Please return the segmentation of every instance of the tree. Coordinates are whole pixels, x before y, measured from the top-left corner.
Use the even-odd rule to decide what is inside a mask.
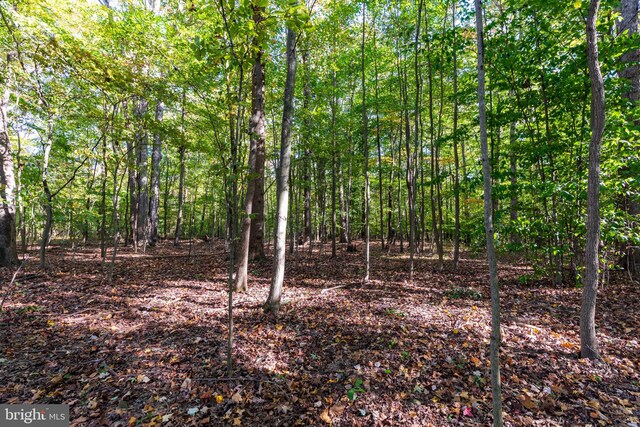
[[[283,114],[281,130],[280,155],[279,165],[277,171],[277,196],[276,223],[274,247],[274,257],[272,281],[268,298],[264,305],[264,312],[277,315],[280,308],[285,268],[287,217],[289,198],[289,176],[291,161],[291,132],[294,109],[294,94],[296,74],[296,34],[292,28],[288,27],[287,32],[286,56],[287,69],[283,105]]]
[[[621,58],[624,68],[618,73],[621,77],[627,80],[629,86],[627,91],[622,95],[629,101],[632,112],[640,100],[640,66],[638,63],[640,60],[640,48],[635,47],[623,54]],[[621,0],[620,8],[622,19],[618,21],[618,35],[623,35],[627,37],[632,37],[638,33],[638,0]],[[621,264],[625,268],[634,274],[640,273],[640,250],[637,245],[627,245]],[[625,208],[631,217],[631,229],[640,222],[640,201],[637,194],[626,198]],[[623,175],[635,175],[632,169],[628,163],[625,168],[621,171]],[[635,123],[637,127],[640,123],[637,119],[631,118]]]
[[[155,132],[152,150],[151,187],[151,191],[149,199],[149,224],[148,241],[151,246],[156,245],[158,238],[158,229],[159,217],[158,213],[159,207],[160,185],[161,173],[162,147],[162,139],[159,127],[163,117],[164,106],[162,102],[158,101],[156,105],[155,118],[157,128]]]
[[[580,321],[581,356],[585,358],[600,358],[595,327],[595,312],[599,273],[600,214],[600,151],[605,128],[605,102],[604,83],[598,60],[597,25],[597,18],[600,0],[591,0],[586,23],[587,58],[591,87],[591,124],[592,132],[589,147],[589,156],[587,194],[587,205],[585,259],[585,274]]]
[[[478,77],[478,96],[480,141],[482,156],[482,169],[484,188],[484,222],[486,237],[486,248],[490,279],[491,309],[492,314],[491,319],[490,353],[491,369],[491,382],[493,406],[493,426],[503,426],[499,353],[501,337],[500,326],[500,307],[497,265],[494,247],[494,236],[492,212],[492,201],[491,172],[487,139],[487,125],[485,95],[484,42],[483,15],[482,0],[475,0],[477,45],[478,57],[477,61]]]
[[[362,32],[361,53],[362,57],[361,70],[362,96],[362,111],[363,135],[362,133],[364,152],[364,178],[365,182],[364,195],[364,228],[365,250],[364,254],[365,262],[365,271],[364,282],[369,282],[370,266],[370,227],[369,223],[370,219],[370,193],[369,170],[369,156],[368,133],[368,118],[366,104],[365,59],[365,49],[366,1],[362,2]]]
[[[9,64],[14,52],[7,53],[3,62],[3,68],[2,79],[0,89],[2,92],[0,100],[0,197],[1,201],[0,208],[0,266],[7,267],[17,263],[18,259],[17,253],[15,220],[16,215],[15,196],[15,187],[14,166],[11,145],[8,130],[7,110],[10,92],[9,87]]]
[[[257,170],[256,162],[259,146],[264,150],[265,138],[265,115],[264,111],[265,101],[265,76],[261,36],[264,8],[252,4],[253,18],[257,32],[254,41],[256,50],[252,74],[252,100],[251,115],[249,126],[250,146],[249,150],[247,187],[244,205],[244,215],[240,239],[238,262],[234,291],[242,292],[247,290],[247,276],[248,262],[250,255],[250,233],[252,229],[253,207],[256,191],[264,191],[256,187],[263,184],[263,179],[259,182],[261,172]]]

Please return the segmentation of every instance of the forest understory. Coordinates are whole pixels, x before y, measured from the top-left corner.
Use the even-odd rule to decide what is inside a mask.
[[[51,248],[48,270],[38,270],[35,247],[10,289],[11,272],[3,269],[1,295],[6,297],[0,318],[0,403],[69,403],[72,426],[179,426],[202,425],[289,426],[298,425],[371,426],[490,425],[489,349],[490,309],[487,268],[485,258],[464,253],[457,273],[446,262],[444,271],[437,271],[437,260],[417,255],[414,283],[408,283],[408,253],[399,254],[397,244],[389,256],[377,245],[372,246],[371,282],[362,284],[362,252],[348,253],[342,248],[336,259],[330,259],[330,246],[288,256],[283,306],[277,318],[263,314],[262,305],[268,293],[272,268],[271,260],[249,264],[249,292],[234,295],[234,376],[226,374],[227,304],[227,256],[222,242],[201,243],[176,247],[166,241],[142,254],[125,247],[118,256],[111,286],[101,265],[99,248]],[[557,286],[533,278],[531,266],[512,262],[499,262],[502,304],[503,340],[501,354],[505,424],[515,426],[640,425],[639,293],[626,275],[612,273],[610,282],[599,292],[597,323],[603,361],[579,359],[578,325],[581,289]]]

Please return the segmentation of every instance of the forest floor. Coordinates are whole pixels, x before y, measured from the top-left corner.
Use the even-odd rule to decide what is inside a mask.
[[[408,283],[408,257],[395,248],[389,256],[374,245],[370,283],[363,285],[362,253],[341,252],[332,260],[328,244],[323,254],[288,256],[283,309],[276,319],[260,310],[269,290],[271,261],[250,265],[249,292],[234,295],[234,365],[231,379],[226,374],[227,300],[226,257],[222,243],[193,245],[191,258],[187,242],[176,249],[167,242],[140,255],[125,247],[117,258],[112,285],[107,284],[97,248],[51,248],[47,271],[38,270],[35,250],[18,276],[0,314],[0,403],[69,403],[72,426],[171,426],[214,425],[275,426],[313,425],[370,426],[490,425],[491,401],[488,358],[490,319],[488,275],[483,258],[463,257],[459,271],[454,273],[448,262],[440,273],[433,259],[417,257],[414,283]],[[505,420],[507,425],[611,425],[638,426],[640,422],[640,285],[633,286],[623,275],[615,276],[599,295],[597,311],[598,335],[605,360],[594,362],[579,359],[578,321],[581,291],[573,287],[555,287],[543,280],[533,280],[530,266],[501,262],[503,343],[501,355]],[[12,273],[3,270],[0,297],[6,294]]]

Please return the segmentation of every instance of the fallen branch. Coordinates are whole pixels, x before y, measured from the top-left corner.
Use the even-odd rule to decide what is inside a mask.
[[[0,312],[2,312],[2,309],[5,301],[8,296],[9,296],[16,279],[16,278],[22,267],[24,263],[24,260],[18,267],[14,273],[14,274],[11,281],[8,286],[7,290],[4,295],[2,300],[0,303]]]
[[[342,288],[346,288],[358,283],[347,283],[349,284],[340,285],[329,288],[327,288],[323,289],[320,293],[321,295],[330,291]]]

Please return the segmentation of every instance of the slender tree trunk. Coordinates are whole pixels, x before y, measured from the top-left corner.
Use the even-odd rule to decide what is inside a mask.
[[[249,166],[249,173],[247,179],[247,188],[244,206],[244,215],[240,239],[239,256],[234,291],[243,292],[247,290],[247,276],[250,245],[250,236],[253,211],[253,203],[255,199],[256,183],[259,173],[256,169],[256,158],[258,145],[265,145],[265,116],[264,112],[265,96],[265,83],[264,66],[262,60],[263,53],[262,48],[258,46],[253,66],[252,77],[252,112],[249,125],[250,145],[248,162]],[[257,28],[261,26],[263,9],[253,5],[253,18]]]
[[[52,145],[53,131],[53,118],[49,116],[47,123],[47,135],[44,141],[43,153],[42,176],[42,182],[45,199],[43,207],[45,212],[45,220],[40,248],[39,261],[40,268],[45,268],[46,260],[46,248],[49,243],[51,230],[53,221],[53,206],[52,208],[53,197],[48,184],[48,171],[50,155]]]
[[[623,69],[619,72],[619,76],[627,80],[629,84],[629,90],[622,95],[630,101],[630,112],[637,108],[640,100],[640,48],[636,47],[625,53],[621,58]],[[617,31],[619,36],[625,33],[627,38],[638,33],[638,0],[621,0],[620,8],[622,19],[618,21],[618,26]],[[623,198],[624,207],[631,217],[631,222],[628,228],[637,229],[640,225],[640,197],[636,189],[635,193]],[[629,247],[623,247],[625,253],[620,263],[623,268],[628,269],[630,273],[636,275],[640,273],[640,249],[637,245]],[[626,167],[621,169],[619,173],[625,178],[630,176],[630,168]],[[632,117],[636,126],[640,126],[640,121],[636,117]]]
[[[107,233],[106,229],[107,225],[107,195],[106,193],[108,177],[107,148],[106,133],[105,131],[105,136],[103,140],[102,149],[102,172],[101,195],[101,201],[100,208],[101,212],[100,229],[99,235],[100,239],[101,259],[102,266],[105,265],[107,254],[107,246],[106,242],[107,238]],[[105,119],[107,118],[106,105],[105,106]]]
[[[453,48],[453,99],[454,103],[453,132],[454,172],[454,197],[455,201],[454,214],[454,222],[455,220],[453,241],[454,245],[453,260],[453,265],[454,271],[457,271],[459,263],[460,247],[460,189],[458,141],[458,79],[457,56],[457,43],[456,20],[456,0],[453,0],[452,11]]]
[[[587,193],[587,205],[585,262],[586,264],[580,321],[581,356],[585,358],[600,358],[595,327],[595,313],[598,282],[600,222],[600,149],[605,127],[605,101],[604,84],[598,59],[597,31],[596,26],[598,10],[600,5],[600,0],[591,0],[586,25],[587,51],[587,59],[591,84],[591,121],[592,133],[589,148],[589,159]]]
[[[478,93],[480,136],[484,190],[484,222],[486,234],[487,255],[490,277],[491,311],[492,311],[490,349],[492,398],[493,404],[493,426],[498,427],[503,425],[501,387],[499,354],[501,337],[500,330],[500,307],[497,265],[494,248],[494,236],[492,212],[491,171],[487,138],[485,94],[484,45],[483,13],[481,0],[475,0],[478,61]]]
[[[513,228],[510,239],[512,244],[516,245],[520,245],[521,241],[520,235],[516,230],[518,219],[518,188],[517,165],[517,132],[516,121],[512,120],[510,124],[510,142],[509,146],[510,164],[510,193],[511,197],[510,202],[510,213],[511,227]]]
[[[365,187],[364,202],[365,206],[364,213],[365,217],[364,226],[365,250],[364,255],[365,261],[365,270],[364,283],[368,282],[370,273],[370,228],[369,224],[370,210],[370,193],[369,170],[369,157],[368,134],[368,118],[366,106],[365,59],[365,44],[366,6],[366,2],[363,2],[362,11],[362,41],[361,45],[362,65],[361,69],[363,122],[363,136],[364,158],[364,169]]]
[[[161,171],[162,149],[162,140],[159,129],[155,131],[152,153],[152,164],[151,187],[151,192],[149,200],[149,235],[148,241],[150,245],[155,246],[158,240],[159,210]],[[159,126],[162,121],[163,117],[164,106],[162,102],[158,101],[155,114],[156,126]]]
[[[308,61],[308,50],[305,48],[302,53],[302,60],[304,71],[303,105],[304,117],[304,143],[303,166],[303,174],[301,182],[304,193],[304,224],[302,238],[302,244],[309,242],[309,247],[312,239],[311,196],[311,181],[310,177],[311,159],[311,150],[310,146],[311,130],[311,113],[309,105],[311,96],[311,91],[309,83],[309,77],[310,73]]]
[[[168,223],[169,201],[170,184],[169,179],[169,163],[168,158],[165,162],[165,186],[163,200],[163,239],[167,240],[168,230]],[[171,181],[173,182],[173,177]]]
[[[8,89],[5,89],[0,100],[0,267],[7,267],[16,264],[18,261],[16,240],[15,215],[16,217],[15,198],[15,188],[14,165],[12,155],[11,143],[9,138],[8,131],[7,109],[10,93]],[[23,214],[20,219],[24,224]],[[7,60],[7,64],[10,58],[8,53]]]
[[[334,68],[332,75],[332,91],[331,114],[331,127],[332,149],[332,191],[331,195],[332,211],[332,221],[331,228],[332,242],[331,257],[334,258],[337,256],[337,235],[336,237],[337,229],[336,200],[337,184],[336,186],[338,161],[337,156],[336,131],[336,111],[337,107],[336,88],[337,84],[336,71]]]
[[[135,141],[127,139],[127,156],[128,178],[129,200],[129,231],[130,235],[127,238],[133,243],[135,251],[137,251],[137,243],[138,203],[137,191],[136,168],[136,158],[135,154],[137,150]],[[125,112],[126,110],[126,104],[125,106]]]
[[[268,298],[264,306],[264,311],[277,315],[280,307],[285,268],[285,255],[289,186],[288,181],[291,159],[291,131],[294,108],[294,95],[296,72],[296,35],[292,28],[287,28],[287,72],[285,85],[282,126],[281,135],[280,162],[277,172],[277,202],[273,273],[272,281]]]
[[[137,174],[138,208],[137,235],[138,247],[141,243],[146,246],[148,231],[148,216],[149,206],[148,183],[148,136],[145,122],[145,117],[147,113],[148,103],[143,97],[136,105],[134,111],[137,121],[138,128],[136,133],[137,155]]]
[[[383,251],[385,247],[384,228],[384,214],[383,191],[383,180],[381,143],[379,114],[379,98],[378,79],[377,52],[376,37],[377,31],[374,24],[373,34],[374,54],[375,91],[375,103],[376,125],[376,138],[378,162],[378,197],[379,205],[380,227],[381,247]]]
[[[174,245],[179,245],[180,243],[181,232],[184,202],[184,191],[185,169],[185,160],[186,146],[182,144],[179,148],[179,178],[178,201],[176,226],[175,230]]]

